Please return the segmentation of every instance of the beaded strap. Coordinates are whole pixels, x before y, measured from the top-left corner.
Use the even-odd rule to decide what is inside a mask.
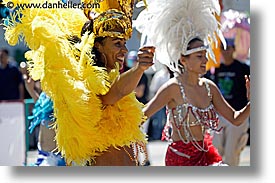
[[[184,88],[182,84],[182,83],[179,78],[177,78],[180,89],[182,96],[184,101],[187,102],[187,99],[185,93]]]
[[[184,101],[187,102],[187,99],[183,85],[180,79],[178,78],[177,78],[181,93]],[[204,83],[207,90],[207,94],[208,96],[211,100],[212,102],[212,95],[210,89],[209,83],[204,79]]]
[[[205,82],[204,82],[207,90],[208,96],[211,100],[212,102],[212,95],[210,89],[209,83],[205,80]]]

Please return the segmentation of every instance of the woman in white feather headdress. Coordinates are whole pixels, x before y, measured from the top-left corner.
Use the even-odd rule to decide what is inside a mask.
[[[166,105],[168,112],[167,123],[164,132],[166,132],[165,138],[170,141],[166,154],[165,160],[166,166],[198,166],[223,165],[222,159],[217,150],[212,144],[211,131],[216,132],[221,130],[217,128],[219,121],[217,113],[222,115],[235,125],[240,125],[250,115],[250,102],[242,110],[236,111],[225,101],[216,85],[211,81],[201,77],[206,71],[206,64],[209,57],[215,59],[210,45],[217,42],[218,36],[223,42],[224,39],[221,34],[219,24],[215,16],[220,13],[220,7],[217,0],[164,0],[162,1],[148,1],[148,8],[142,11],[135,22],[135,26],[142,34],[142,44],[146,44],[149,42],[156,47],[156,56],[158,61],[168,66],[175,76],[162,86],[154,97],[145,107],[143,111],[147,117],[150,117],[161,108]],[[250,87],[249,75],[246,79],[247,95],[249,99]]]

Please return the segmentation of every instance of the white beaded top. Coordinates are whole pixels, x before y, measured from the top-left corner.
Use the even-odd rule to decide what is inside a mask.
[[[197,126],[195,125],[200,125],[203,127],[202,130],[202,134],[205,135],[206,130],[220,131],[222,129],[218,129],[219,118],[217,113],[216,112],[212,103],[212,97],[209,85],[205,79],[204,85],[205,84],[208,95],[208,96],[211,100],[211,102],[208,107],[202,109],[187,102],[188,101],[185,93],[184,88],[180,80],[178,79],[177,79],[184,102],[183,104],[179,105],[172,109],[168,109],[168,120],[167,122],[170,127],[172,122],[176,128],[176,130],[178,133],[181,140],[185,143],[187,143],[192,142],[195,147],[202,151],[208,151],[208,149],[205,149],[198,144],[196,139],[193,135],[190,129],[190,127]],[[192,115],[195,119],[195,121],[190,121],[190,115]],[[171,137],[170,137],[169,133],[166,133],[166,137],[171,141]],[[183,129],[184,135],[185,137],[183,138],[181,133],[180,132],[181,129]]]

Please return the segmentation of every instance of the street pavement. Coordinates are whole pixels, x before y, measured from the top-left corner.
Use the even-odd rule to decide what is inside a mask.
[[[163,166],[165,165],[164,161],[166,149],[168,144],[167,142],[159,141],[149,141],[147,148],[148,153],[151,166]],[[246,146],[244,150],[242,152],[240,158],[240,165],[238,166],[250,166],[250,146]],[[27,154],[27,165],[29,165],[35,162],[37,157],[37,151],[35,150],[33,151],[29,151]]]

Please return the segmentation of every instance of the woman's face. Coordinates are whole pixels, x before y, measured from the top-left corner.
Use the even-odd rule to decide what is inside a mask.
[[[126,54],[127,54],[128,50],[126,47],[126,41],[125,39],[109,37],[106,37],[99,46],[97,45],[99,52],[101,52],[101,61],[105,63],[105,67],[106,67],[108,71],[115,68],[116,66],[116,61],[119,65],[119,69],[122,69]]]
[[[187,71],[192,72],[194,72],[198,74],[205,74],[206,72],[206,64],[208,60],[207,57],[207,51],[205,50],[201,50],[203,51],[200,51],[193,53],[188,56],[183,57],[182,55],[181,59],[183,60],[182,62],[187,70]],[[190,49],[191,49],[203,46],[204,45],[202,41],[195,41],[190,44]]]

